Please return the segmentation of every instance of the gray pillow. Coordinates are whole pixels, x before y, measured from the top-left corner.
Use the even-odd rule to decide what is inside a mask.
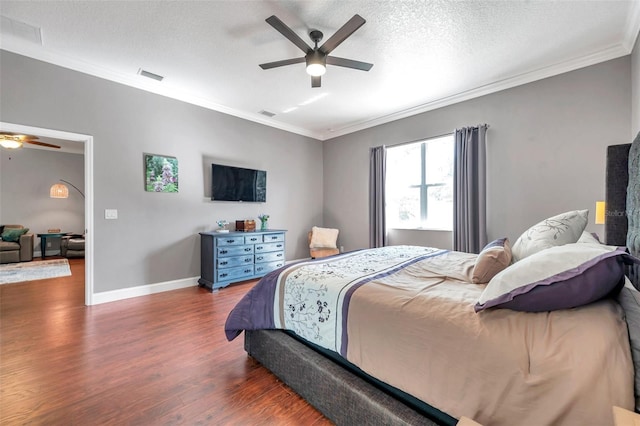
[[[618,295],[617,300],[624,310],[630,339],[631,353],[634,365],[635,375],[635,410],[640,413],[640,293],[633,287],[627,278],[626,283]]]

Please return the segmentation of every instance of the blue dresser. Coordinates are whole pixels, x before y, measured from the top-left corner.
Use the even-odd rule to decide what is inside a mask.
[[[285,230],[269,230],[265,231],[233,232],[226,233],[212,232],[201,232],[201,277],[198,284],[212,290],[225,287],[234,282],[262,277],[267,273],[284,265],[285,261]]]

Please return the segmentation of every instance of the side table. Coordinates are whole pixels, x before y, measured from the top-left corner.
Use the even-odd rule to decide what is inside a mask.
[[[66,235],[68,234],[66,233],[40,233],[36,235],[40,238],[41,250],[41,259],[45,259],[46,242],[47,238],[61,238]]]

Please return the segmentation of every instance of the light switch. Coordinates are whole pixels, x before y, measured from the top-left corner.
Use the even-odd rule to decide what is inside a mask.
[[[105,219],[117,219],[118,217],[118,210],[116,209],[105,209]]]

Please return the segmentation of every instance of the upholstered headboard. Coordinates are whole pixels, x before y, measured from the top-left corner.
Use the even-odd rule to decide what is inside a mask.
[[[614,145],[608,147],[607,152],[605,241],[606,245],[626,246],[633,255],[637,257],[640,255],[640,132],[632,144]],[[627,274],[635,286],[640,289],[640,269],[637,265],[628,269]]]
[[[631,146],[629,152],[628,169],[629,179],[627,191],[626,214],[628,221],[628,225],[627,240],[626,244],[632,254],[638,258],[640,255],[640,131]]]
[[[627,240],[628,222],[626,212],[627,194],[627,190],[629,179],[628,171],[630,144],[624,144],[622,145],[612,145],[607,148],[606,179],[606,193],[605,197],[606,203],[605,238],[605,244],[617,246],[625,246]]]

